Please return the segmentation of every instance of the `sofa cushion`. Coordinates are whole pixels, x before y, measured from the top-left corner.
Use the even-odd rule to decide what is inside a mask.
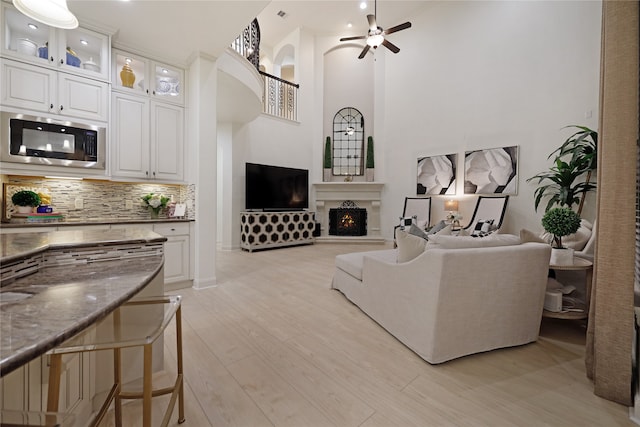
[[[550,243],[544,239],[533,232],[529,230],[525,229],[521,229],[520,234],[520,239],[522,243],[528,242],[545,243]]]
[[[472,248],[491,247],[517,245],[521,243],[520,238],[517,236],[509,234],[500,234],[494,233],[486,237],[470,236],[454,236],[438,235],[430,236],[427,248],[449,249]]]
[[[398,249],[397,258],[397,262],[400,263],[408,262],[424,252],[427,242],[424,238],[419,237],[402,230],[399,230],[396,237]]]
[[[349,253],[336,256],[335,261],[336,267],[344,271],[358,280],[362,280],[362,274],[363,260],[365,256],[374,258],[391,263],[395,263],[397,256],[397,250],[389,249],[391,250],[381,250],[362,252]]]

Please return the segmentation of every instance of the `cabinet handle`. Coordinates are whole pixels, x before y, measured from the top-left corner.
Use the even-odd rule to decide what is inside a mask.
[[[154,170],[153,175],[154,179],[156,177],[156,173]]]
[[[171,231],[175,231],[175,228],[171,228]]]
[[[146,88],[146,93],[149,94],[149,90],[147,89]]]
[[[52,62],[54,62],[54,59],[52,55],[50,58],[51,63]]]
[[[145,174],[148,178],[149,172],[148,171],[145,171]]]
[[[60,105],[60,111],[63,111],[63,105]]]
[[[154,95],[156,94],[155,90],[151,93]]]
[[[60,61],[60,64],[64,64],[64,60],[62,58]]]
[[[50,104],[50,109],[53,109],[54,107],[54,105],[52,104]]]

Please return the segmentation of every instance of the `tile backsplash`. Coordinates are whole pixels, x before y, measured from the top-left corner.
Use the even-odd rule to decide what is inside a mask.
[[[5,175],[3,179],[3,218],[10,218],[11,214],[17,211],[11,201],[12,194],[20,190],[26,189],[51,195],[51,205],[54,211],[64,215],[65,220],[78,221],[97,221],[105,219],[142,220],[150,218],[149,208],[143,207],[141,197],[151,192],[163,194],[168,197],[173,196],[176,203],[183,203],[187,205],[186,218],[195,220],[195,185],[181,185],[146,183],[122,183],[110,181],[88,180],[75,180]],[[166,210],[160,213],[160,217],[166,217]],[[127,209],[127,201],[131,202],[132,207]]]

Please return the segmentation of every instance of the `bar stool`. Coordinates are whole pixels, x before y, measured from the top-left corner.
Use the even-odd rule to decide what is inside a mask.
[[[122,426],[122,399],[143,399],[143,427],[151,427],[152,409],[152,397],[172,394],[161,425],[167,427],[177,398],[179,412],[178,423],[185,422],[184,409],[181,311],[181,296],[163,296],[132,299],[121,306],[104,319],[48,352],[51,357],[50,363],[47,408],[47,412],[57,412],[59,403],[62,356],[64,354],[103,350],[113,350],[113,384],[105,401],[89,426],[97,426],[105,416],[111,403],[114,402],[115,423],[118,427]],[[153,343],[160,337],[174,316],[176,328],[177,375],[173,386],[153,390],[152,381]],[[143,347],[143,383],[142,392],[122,391],[122,381],[121,350],[130,347]]]

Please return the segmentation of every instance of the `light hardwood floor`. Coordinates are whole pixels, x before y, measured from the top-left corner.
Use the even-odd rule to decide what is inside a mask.
[[[218,287],[202,290],[185,289],[175,292],[183,296],[183,327],[186,387],[186,426],[275,426],[279,427],[346,426],[377,427],[402,426],[634,426],[628,419],[628,408],[596,397],[584,369],[584,328],[579,322],[543,320],[540,340],[532,344],[465,357],[439,365],[429,365],[390,335],[338,292],[330,289],[335,254],[380,249],[381,245],[317,244],[261,252],[219,252],[217,257]],[[165,374],[158,375],[158,382],[167,381],[175,366],[174,332],[171,326],[165,336]],[[138,403],[125,404],[125,426],[140,425]],[[158,421],[166,398],[154,398],[154,419]],[[177,408],[171,425],[177,425]],[[114,425],[110,419],[103,424]]]

